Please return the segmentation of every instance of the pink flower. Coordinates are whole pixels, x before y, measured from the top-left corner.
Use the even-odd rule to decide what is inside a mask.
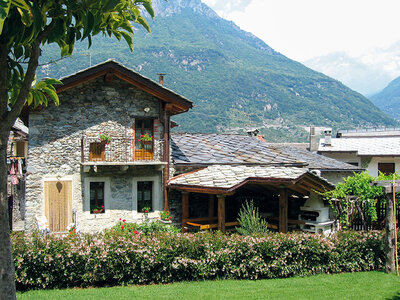
[[[122,219],[122,222],[126,222],[125,218],[123,221]]]
[[[139,234],[139,233],[136,229],[134,232],[135,234]]]

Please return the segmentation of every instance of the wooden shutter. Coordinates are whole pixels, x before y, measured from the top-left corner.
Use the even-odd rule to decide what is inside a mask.
[[[104,161],[105,159],[105,144],[98,142],[94,143],[90,143],[89,154],[89,161]]]
[[[47,181],[44,183],[45,189],[45,214],[47,218],[49,225],[50,231],[55,232],[62,232],[67,230],[67,226],[72,222],[72,181]]]

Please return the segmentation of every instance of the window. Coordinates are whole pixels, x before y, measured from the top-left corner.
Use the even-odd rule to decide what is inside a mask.
[[[90,213],[92,214],[96,214],[103,213],[105,212],[104,201],[105,196],[104,198],[105,183],[103,182],[90,182]]]
[[[26,157],[27,149],[27,142],[23,141],[17,141],[15,144],[15,156],[20,157]]]
[[[152,201],[153,197],[153,181],[138,181],[137,184],[137,211],[142,213],[144,208],[148,208],[149,212],[154,210],[153,209]]]
[[[135,158],[139,160],[153,160],[153,127],[154,119],[137,119],[135,122]],[[146,136],[145,140],[142,136]]]
[[[105,144],[104,144],[97,142],[95,143],[90,143],[89,150],[89,161],[104,161],[105,159]]]
[[[378,163],[378,173],[381,172],[386,175],[389,175],[395,173],[395,163]]]

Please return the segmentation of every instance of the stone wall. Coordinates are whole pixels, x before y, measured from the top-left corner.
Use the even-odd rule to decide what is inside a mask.
[[[37,218],[43,218],[45,213],[44,200],[44,180],[72,180],[73,192],[72,208],[75,213],[77,222],[81,224],[82,229],[87,227],[93,230],[110,225],[121,217],[133,219],[137,219],[142,216],[134,216],[135,210],[126,205],[132,198],[132,181],[135,177],[152,176],[161,176],[161,168],[155,166],[142,169],[131,167],[124,174],[114,170],[110,166],[99,167],[97,174],[84,173],[81,164],[81,137],[98,136],[100,131],[114,137],[133,137],[133,126],[135,118],[154,118],[156,127],[154,138],[159,141],[163,134],[162,124],[158,122],[160,106],[159,100],[147,93],[117,78],[113,79],[109,82],[104,82],[101,77],[89,82],[75,87],[59,94],[60,100],[60,106],[56,107],[52,104],[30,114],[29,121],[30,133],[29,137],[28,172],[26,187],[26,229],[33,229],[37,227]],[[89,176],[96,177],[110,177],[111,195],[114,202],[120,203],[105,216],[94,216],[84,210],[83,199],[83,191],[84,179]],[[162,192],[156,202],[162,203]],[[143,109],[147,107],[151,109],[147,114]],[[131,195],[129,199],[129,190]]]

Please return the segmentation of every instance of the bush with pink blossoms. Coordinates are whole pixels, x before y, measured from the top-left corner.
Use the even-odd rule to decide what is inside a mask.
[[[384,256],[383,249],[383,234],[379,232],[347,232],[328,238],[318,235],[300,233],[286,234],[271,233],[257,236],[225,235],[217,233],[176,234],[165,232],[146,234],[130,230],[130,234],[114,233],[70,236],[42,235],[37,234],[17,235],[12,236],[17,286],[19,290],[50,288],[123,285],[128,284],[144,284],[211,279],[249,279],[280,278],[294,276],[303,276],[321,273],[356,272],[382,269]]]

